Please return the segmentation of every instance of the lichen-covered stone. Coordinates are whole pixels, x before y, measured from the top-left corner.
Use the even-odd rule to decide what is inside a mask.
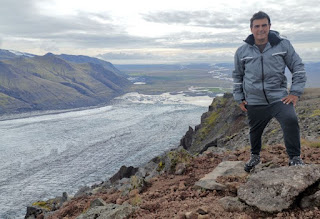
[[[268,169],[251,175],[248,181],[238,189],[238,197],[249,205],[258,207],[260,210],[268,212],[279,212],[290,207],[292,203],[296,200],[297,196],[319,180],[320,180],[320,165],[307,165],[303,166],[280,167],[272,169]]]

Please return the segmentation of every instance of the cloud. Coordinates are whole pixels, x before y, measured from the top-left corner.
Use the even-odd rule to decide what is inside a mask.
[[[57,40],[57,42],[65,41],[66,42],[72,42],[74,38],[77,39],[81,38],[85,39],[94,36],[108,35],[110,36],[114,35],[125,34],[124,28],[116,25],[112,24],[112,20],[109,15],[105,13],[103,14],[78,12],[74,15],[56,16],[43,14],[36,5],[36,0],[25,1],[15,0],[2,0],[2,5],[6,6],[0,8],[0,18],[1,33],[4,35],[20,38],[24,38],[50,40]]]
[[[163,37],[161,41],[163,46],[167,47],[176,48],[200,49],[217,48],[222,48],[239,46],[246,35],[244,34],[242,35],[238,33],[230,32],[213,33],[203,32],[196,32],[184,31],[186,32],[181,32],[177,34],[174,34]]]
[[[298,44],[295,49],[304,62],[310,62],[308,61],[315,62],[319,62],[320,58],[320,47],[316,48],[310,48],[310,46],[307,46],[303,44]]]
[[[233,60],[234,49],[215,50],[203,51],[189,51],[173,49],[165,50],[147,53],[142,51],[134,52],[111,52],[103,54],[98,55],[97,58],[103,59],[115,63],[120,64],[129,63],[133,64],[134,63],[174,63],[198,63],[196,62],[211,63],[224,62],[227,60]]]
[[[174,9],[167,1],[159,8],[150,6],[154,4],[143,4],[143,11],[141,6],[135,8],[137,4],[132,4],[130,10],[123,10],[119,2],[115,3],[116,7],[105,5],[99,5],[88,10],[83,6],[88,6],[86,1],[80,1],[79,5],[59,1],[59,7],[55,6],[56,0],[1,0],[0,17],[0,46],[9,49],[22,50],[22,52],[34,52],[40,55],[46,52],[61,53],[71,53],[95,56],[99,54],[105,58],[130,61],[148,59],[156,61],[162,60],[169,61],[198,59],[203,60],[210,60],[223,57],[233,61],[229,51],[235,50],[250,33],[249,20],[254,13],[261,9],[270,15],[273,29],[277,30],[291,41],[294,46],[305,44],[303,55],[315,55],[307,52],[311,48],[319,48],[320,23],[318,21],[319,7],[316,7],[318,0],[311,0],[306,3],[302,3],[297,0],[289,0],[283,1],[280,6],[278,0],[271,0],[266,3],[255,0],[250,0],[246,3],[226,1],[215,5],[211,1],[208,8],[205,2],[193,3],[185,2],[186,7],[176,5]],[[90,4],[100,4],[100,1],[94,1]],[[210,50],[216,50],[211,54],[206,54]],[[161,51],[182,51],[170,53]],[[225,51],[229,55],[223,55],[221,51]]]
[[[239,28],[239,23],[242,24],[246,21],[243,15],[243,17],[239,19],[236,14],[231,15],[225,12],[221,12],[205,10],[199,11],[169,11],[153,12],[142,14],[144,20],[150,22],[158,23],[175,24],[181,24],[191,26],[196,26],[227,29],[230,28]]]
[[[161,57],[162,56],[151,54],[153,53],[146,53],[142,52],[140,53],[134,52],[134,53],[116,52],[108,52],[110,53],[100,54],[96,57],[101,58],[107,60],[128,60],[145,59],[143,60],[152,59],[156,59]]]
[[[7,20],[1,19],[0,22],[1,26],[3,26],[2,33],[10,34],[22,37],[40,38],[53,38],[62,36],[69,33],[76,33],[80,34],[87,33],[91,34],[96,33],[101,33],[106,32],[110,34],[118,33],[124,31],[114,25],[110,24],[104,24],[95,19],[100,17],[93,14],[87,14],[81,13],[76,16],[58,17],[55,18],[47,16],[36,14],[31,15],[33,16],[27,16],[23,19],[14,25],[9,23],[15,23],[15,20]],[[3,14],[2,17],[6,17]]]
[[[42,41],[40,45],[38,46],[45,51],[50,52],[58,52],[60,50],[58,46],[57,48],[57,42],[53,41],[55,40],[52,40],[48,41]]]

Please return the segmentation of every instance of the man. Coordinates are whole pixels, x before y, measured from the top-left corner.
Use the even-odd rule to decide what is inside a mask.
[[[237,49],[235,56],[235,69],[233,73],[234,87],[233,93],[235,101],[239,103],[240,109],[247,113],[250,129],[251,157],[244,167],[248,173],[260,162],[261,138],[264,129],[268,123],[273,117],[278,120],[283,131],[286,150],[289,157],[289,165],[304,165],[300,155],[301,150],[300,145],[300,132],[297,118],[294,107],[297,103],[299,97],[303,92],[306,80],[306,73],[301,59],[296,52],[289,41],[280,37],[278,32],[270,30],[271,25],[270,18],[266,13],[259,11],[250,20],[250,26],[252,34],[247,37],[244,45]],[[285,69],[286,65],[292,74],[292,84],[289,92],[287,88],[287,80],[285,76]]]

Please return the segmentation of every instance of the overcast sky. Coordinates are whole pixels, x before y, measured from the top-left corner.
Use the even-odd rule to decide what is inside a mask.
[[[320,8],[319,0],[270,0],[266,1],[258,0],[195,0],[191,1],[183,0],[91,0],[0,0],[0,48],[25,52],[41,55],[51,52],[55,54],[67,54],[97,56],[116,64],[123,64],[142,63],[146,64],[159,63],[214,63],[228,61],[232,62],[235,50],[250,33],[249,20],[254,13],[260,10],[265,11],[271,18],[272,28],[288,38],[304,61],[320,61]]]

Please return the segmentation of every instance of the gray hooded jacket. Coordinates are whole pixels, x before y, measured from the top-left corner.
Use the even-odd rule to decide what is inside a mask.
[[[300,96],[303,92],[306,80],[306,73],[301,59],[289,41],[280,37],[278,32],[270,30],[268,38],[269,41],[262,53],[256,45],[254,45],[254,38],[252,34],[247,37],[244,45],[237,49],[234,59],[235,69],[233,72],[234,87],[233,92],[234,98],[239,104],[244,100],[248,101],[248,105],[267,105],[279,101],[288,95],[287,80],[285,73],[286,65],[292,74],[292,84],[290,90],[290,94]]]

